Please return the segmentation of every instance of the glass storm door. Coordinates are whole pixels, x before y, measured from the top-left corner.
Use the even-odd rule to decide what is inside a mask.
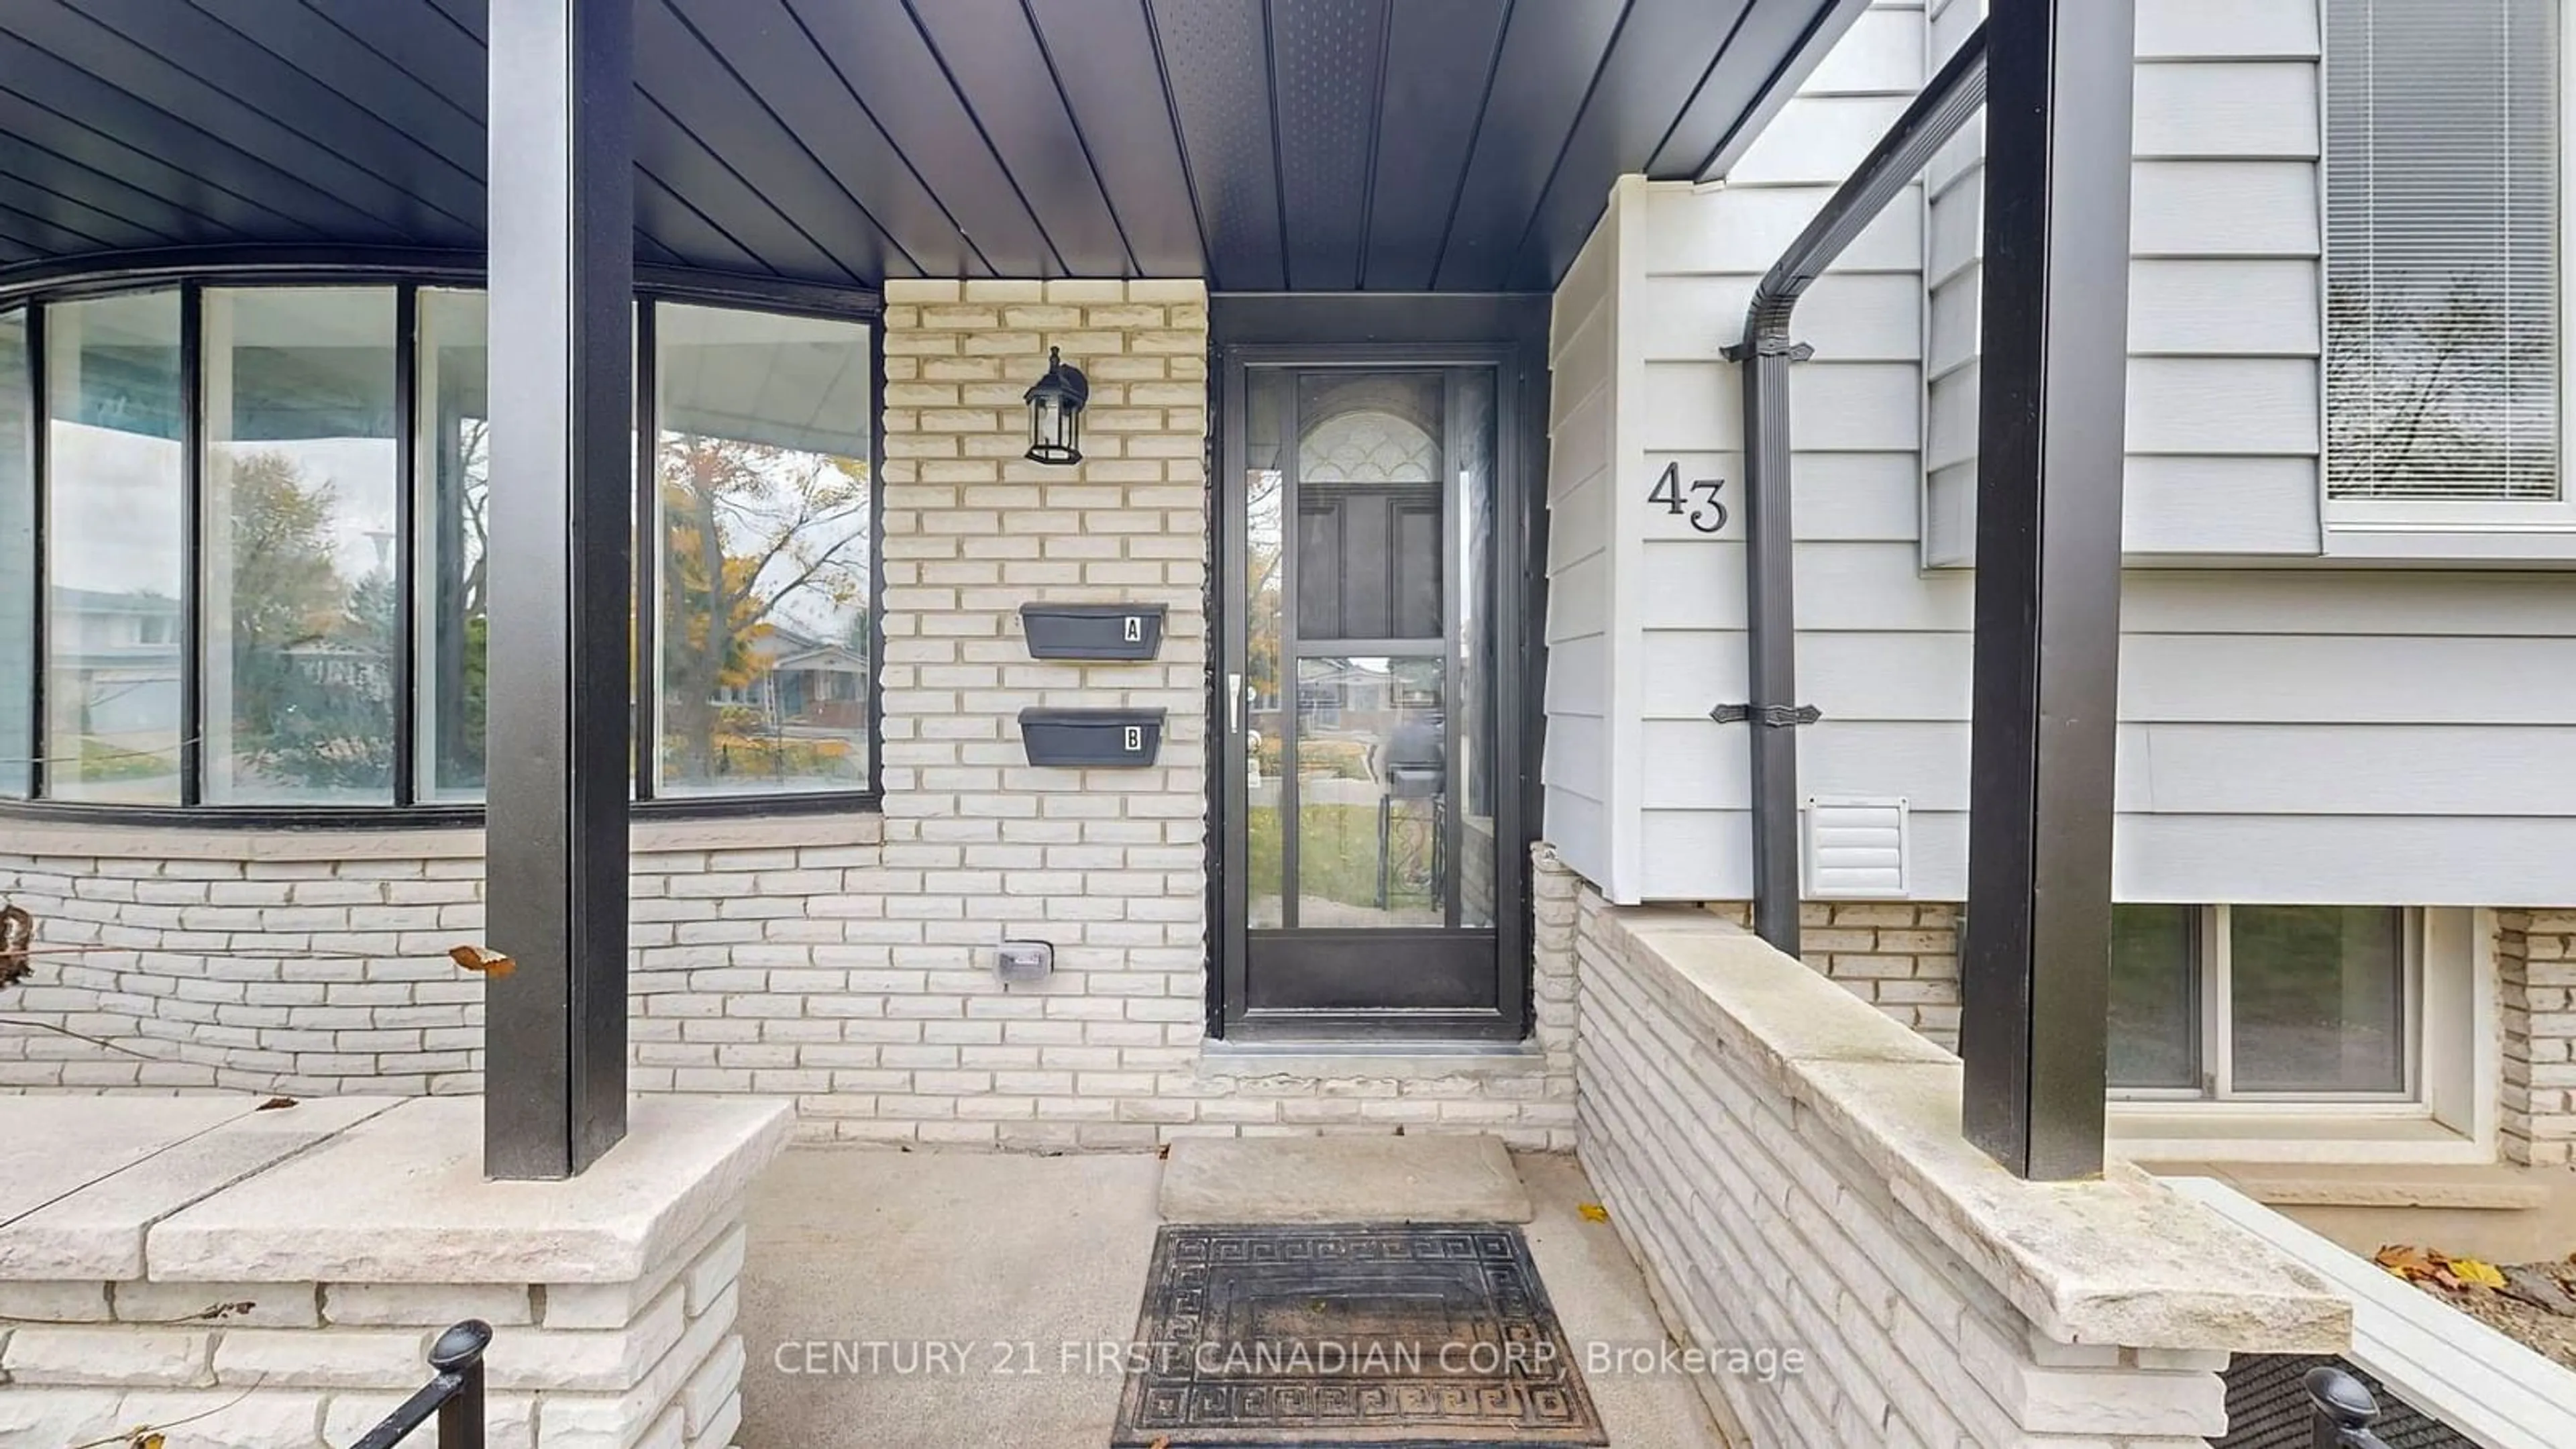
[[[1523,998],[1503,973],[1497,932],[1499,841],[1518,839],[1498,754],[1496,559],[1497,370],[1490,366],[1291,366],[1237,362],[1228,396],[1221,708],[1226,1033],[1240,1038],[1518,1036]]]

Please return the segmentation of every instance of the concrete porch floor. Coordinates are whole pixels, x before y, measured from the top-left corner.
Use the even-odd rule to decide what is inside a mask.
[[[1099,1449],[1111,1434],[1123,1380],[1116,1362],[1097,1362],[1088,1345],[1122,1345],[1134,1334],[1155,1229],[1161,1160],[1151,1155],[1022,1156],[961,1151],[801,1148],[773,1166],[754,1190],[740,1318],[747,1351],[741,1449],[980,1449]],[[1536,1210],[1524,1232],[1579,1365],[1593,1342],[1639,1351],[1667,1341],[1638,1271],[1610,1224],[1585,1221],[1577,1209],[1595,1194],[1573,1158],[1535,1155],[1514,1158]],[[1620,1449],[1718,1449],[1740,1441],[1715,1427],[1690,1380],[1677,1372],[1585,1373],[1611,1442]]]

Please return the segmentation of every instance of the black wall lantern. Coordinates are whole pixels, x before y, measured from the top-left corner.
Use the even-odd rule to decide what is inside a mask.
[[[1087,377],[1077,368],[1063,364],[1059,350],[1051,347],[1047,373],[1023,394],[1030,408],[1030,445],[1025,456],[1038,463],[1058,466],[1078,464],[1083,456],[1079,448],[1080,415],[1089,397]]]

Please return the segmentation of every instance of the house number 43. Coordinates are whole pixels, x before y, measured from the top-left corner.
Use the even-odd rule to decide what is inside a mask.
[[[1695,531],[1705,534],[1718,534],[1726,525],[1731,515],[1720,497],[1724,479],[1697,479],[1685,486],[1676,460],[1667,464],[1649,493],[1649,502],[1665,505],[1668,514],[1684,517]]]

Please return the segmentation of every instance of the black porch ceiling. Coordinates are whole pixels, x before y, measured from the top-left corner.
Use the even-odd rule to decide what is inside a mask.
[[[1862,7],[1862,0],[636,0],[638,260],[847,285],[900,277],[1204,275],[1223,290],[1510,290],[1553,286],[1588,233],[1619,173],[1693,179],[1729,162],[1777,99]],[[485,202],[485,0],[0,0],[0,275],[82,254],[209,244],[480,246]]]

